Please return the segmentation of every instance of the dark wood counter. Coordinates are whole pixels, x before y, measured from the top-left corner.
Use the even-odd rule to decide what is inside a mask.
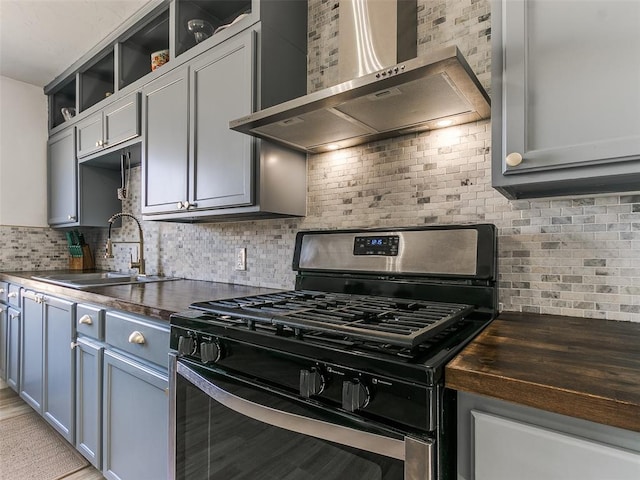
[[[640,323],[609,321],[548,315],[504,313],[490,325],[455,358],[446,366],[446,387],[487,396],[612,426],[640,432]]]
[[[179,311],[186,310],[190,304],[194,302],[268,293],[279,291],[274,289],[196,280],[175,280],[128,285],[119,285],[79,289],[63,287],[32,279],[31,275],[45,275],[49,272],[38,271],[39,272],[0,272],[0,281],[15,283],[27,288],[80,302],[84,302],[102,305],[108,307],[168,321],[171,314]]]

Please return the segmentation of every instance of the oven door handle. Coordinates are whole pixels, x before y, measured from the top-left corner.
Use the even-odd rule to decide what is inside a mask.
[[[331,423],[285,412],[252,402],[225,391],[204,377],[181,363],[177,361],[177,373],[215,400],[226,407],[240,414],[264,423],[298,433],[358,449],[405,461],[405,440],[395,439],[338,425]]]

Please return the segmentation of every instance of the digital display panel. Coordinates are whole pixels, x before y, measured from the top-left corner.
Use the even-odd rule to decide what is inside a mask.
[[[399,236],[395,235],[388,235],[386,236],[356,236],[354,242],[354,255],[373,255],[394,256],[398,256]]]

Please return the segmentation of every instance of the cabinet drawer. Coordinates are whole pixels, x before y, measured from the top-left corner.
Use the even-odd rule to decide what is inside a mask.
[[[168,324],[164,326],[161,322],[117,312],[107,312],[105,324],[105,342],[113,346],[147,361],[163,366],[168,368],[169,336]]]
[[[77,321],[76,325],[77,333],[91,337],[98,340],[104,340],[104,323],[105,313],[104,309],[94,306],[82,304],[77,304]]]
[[[9,284],[5,282],[0,282],[0,302],[6,303],[7,299]]]
[[[8,289],[7,298],[9,304],[18,308],[20,308],[20,291],[21,287],[16,285],[9,285]]]

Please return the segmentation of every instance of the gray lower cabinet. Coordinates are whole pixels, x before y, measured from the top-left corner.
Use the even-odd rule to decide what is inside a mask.
[[[22,290],[22,325],[20,352],[20,396],[47,420],[64,438],[73,443],[74,436],[75,374],[74,356],[71,345],[75,335],[73,320],[75,313],[75,303],[28,290]]]
[[[107,349],[104,354],[103,441],[103,475],[108,479],[118,480],[159,479],[167,478],[168,426],[168,377],[166,372],[155,369],[130,357]]]
[[[6,379],[7,383],[14,391],[19,392],[20,380],[20,345],[21,323],[21,316],[20,311],[12,307],[8,307],[6,313],[7,317],[6,362]]]
[[[75,436],[75,356],[72,346],[75,335],[74,321],[75,313],[75,303],[66,300],[45,296],[42,303],[43,313],[43,352],[44,360],[43,383],[43,416],[66,440],[73,444]]]
[[[78,451],[98,469],[102,469],[102,378],[104,345],[86,337],[79,337],[76,342],[76,420],[76,440],[75,444]]]
[[[78,165],[75,148],[75,125],[51,137],[48,142],[48,223],[53,227],[90,226],[108,226],[107,220],[112,214],[121,210],[121,204],[117,197],[116,190],[121,185],[120,172],[91,165]]]
[[[640,433],[628,431],[484,397],[467,394],[459,394],[458,411],[458,480],[511,480],[515,478],[523,480],[598,480],[602,479],[633,480],[640,478]]]
[[[7,374],[7,355],[8,311],[8,306],[0,302],[0,379],[5,380],[6,382]]]
[[[585,2],[552,2],[544,0],[492,0],[492,126],[492,185],[509,198],[527,198],[539,196],[616,192],[637,190],[640,183],[640,87],[640,63],[633,60],[640,50],[640,2],[600,0]]]
[[[30,290],[22,290],[22,325],[20,351],[20,397],[42,415],[43,387],[43,324],[44,320],[42,304],[43,296]]]
[[[169,329],[167,323],[118,311],[107,311],[105,321],[105,343],[103,375],[103,474],[107,479],[130,480],[167,478],[168,468],[167,456],[168,448],[168,369]]]

